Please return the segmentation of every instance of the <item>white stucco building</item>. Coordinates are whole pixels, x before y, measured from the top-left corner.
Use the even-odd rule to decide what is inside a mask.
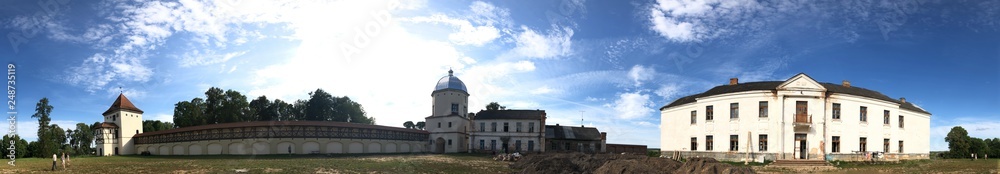
[[[678,153],[685,157],[713,157],[721,160],[740,161],[750,152],[754,157],[763,157],[769,160],[780,159],[806,159],[863,160],[863,152],[885,152],[885,157],[890,160],[907,159],[927,159],[929,152],[929,125],[931,113],[901,98],[897,100],[875,91],[850,85],[848,81],[838,84],[818,82],[807,75],[801,73],[783,81],[770,81],[739,83],[737,78],[731,79],[729,84],[715,87],[702,93],[680,98],[661,108],[661,147],[664,154]]]
[[[132,137],[142,132],[142,117],[143,111],[138,108],[121,93],[111,106],[103,113],[104,121],[100,124],[95,132],[95,138],[96,142],[97,154],[101,156],[124,155],[136,154],[135,148],[135,142]]]
[[[435,87],[435,90],[431,93],[433,106],[432,107],[432,115],[425,118],[425,128],[430,134],[430,140],[433,153],[445,153],[468,152],[469,148],[469,127],[471,122],[467,112],[469,95],[464,83],[453,74],[453,71],[449,70],[448,75],[441,78]]]

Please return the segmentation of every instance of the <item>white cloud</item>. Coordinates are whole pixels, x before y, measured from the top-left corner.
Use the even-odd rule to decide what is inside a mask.
[[[627,119],[633,119],[646,117],[655,110],[652,107],[652,103],[648,94],[643,94],[640,92],[627,92],[619,94],[618,98],[614,103],[605,105],[614,110],[618,118]]]
[[[529,93],[538,95],[543,94],[549,94],[555,92],[555,90],[547,86],[541,86],[543,87],[535,88],[537,89],[531,91],[531,92]]]
[[[658,127],[659,125],[651,123],[647,121],[642,121],[634,123],[637,125],[648,127]]]
[[[791,2],[779,2],[763,4],[750,0],[725,1],[717,0],[658,0],[656,4],[652,5],[649,12],[650,29],[669,40],[677,42],[695,42],[730,34],[743,33],[747,31],[759,31],[773,17],[781,17],[775,14],[793,11],[803,3]]]
[[[509,10],[505,8],[500,8],[486,2],[477,1],[468,6],[472,14],[458,17],[451,17],[441,14],[437,14],[426,17],[415,17],[403,20],[407,21],[418,22],[441,23],[457,27],[457,31],[448,35],[448,39],[452,42],[459,45],[468,45],[481,46],[501,37],[501,30],[509,30],[510,23]]]
[[[226,62],[235,57],[241,56],[247,53],[247,51],[240,51],[232,52],[224,54],[218,54],[217,55],[215,51],[208,49],[200,51],[198,50],[193,50],[182,55],[180,63],[179,63],[181,67],[187,67],[196,66],[217,64]]]
[[[667,99],[673,97],[677,95],[681,92],[680,85],[674,84],[664,84],[657,88],[654,92],[655,94],[665,99]]]
[[[630,69],[628,73],[628,77],[634,82],[634,87],[638,87],[642,85],[643,81],[647,81],[653,79],[656,73],[655,69],[651,67],[646,67],[639,65],[635,65]]]
[[[512,51],[517,56],[531,58],[554,58],[567,56],[572,54],[572,43],[571,38],[574,34],[573,29],[567,27],[553,26],[553,29],[546,34],[540,34],[533,30],[523,25],[521,28],[523,32],[514,37],[516,46]]]

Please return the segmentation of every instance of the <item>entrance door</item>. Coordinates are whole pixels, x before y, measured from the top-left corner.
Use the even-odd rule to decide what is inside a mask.
[[[435,153],[444,153],[445,151],[445,141],[444,139],[439,137],[435,141]]]
[[[808,117],[808,112],[807,114],[808,109],[808,105],[806,101],[796,101],[796,109],[795,122],[798,123],[807,123],[809,122]]]
[[[807,152],[808,146],[807,148],[808,142],[807,144],[806,134],[795,134],[796,148],[797,146],[796,153],[797,153],[796,158],[799,159],[805,159],[809,156],[807,156]]]

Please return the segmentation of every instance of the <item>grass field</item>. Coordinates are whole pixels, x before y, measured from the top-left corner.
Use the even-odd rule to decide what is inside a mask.
[[[126,156],[73,158],[69,169],[56,171],[55,173],[233,173],[238,169],[244,169],[251,173],[508,173],[512,172],[508,167],[509,163],[493,161],[490,157],[481,155],[457,154],[440,155],[436,154],[394,154],[390,155],[367,155],[326,157],[322,155],[306,156],[271,155],[263,156]],[[0,169],[0,173],[51,173],[51,158],[26,158],[17,160],[17,166],[11,166],[4,164]]]

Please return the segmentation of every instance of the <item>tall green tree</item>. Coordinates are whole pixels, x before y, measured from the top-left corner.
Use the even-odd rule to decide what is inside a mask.
[[[275,113],[273,120],[280,121],[285,121],[296,120],[295,117],[295,111],[292,105],[283,101],[279,99],[275,99],[274,101],[270,107]]]
[[[254,115],[252,120],[248,121],[271,121],[276,120],[276,108],[272,106],[271,100],[268,100],[266,96],[261,96],[249,102],[250,114]]]
[[[223,103],[225,102],[225,95],[223,90],[219,88],[215,87],[211,87],[208,91],[205,92],[206,98],[205,102],[206,104],[206,108],[205,112],[207,123],[205,124],[212,124],[223,123],[223,118],[222,114],[224,113]]]
[[[971,153],[970,149],[971,143],[971,139],[968,135],[968,133],[965,129],[960,126],[956,126],[951,129],[951,131],[946,135],[945,140],[949,145],[949,156],[953,158],[969,158]]]
[[[37,118],[39,125],[37,133],[39,145],[41,147],[38,152],[38,154],[45,154],[52,153],[48,147],[52,147],[54,142],[52,142],[52,137],[50,133],[50,123],[51,119],[50,115],[54,107],[49,104],[49,100],[46,98],[41,98],[38,103],[36,103],[35,112],[32,116],[32,118]]]
[[[415,125],[414,122],[410,121],[406,121],[405,123],[404,121],[404,127],[408,129],[415,129]]]
[[[426,123],[422,121],[418,122],[415,125],[415,127],[421,130],[425,130],[424,129],[426,125]]]
[[[220,111],[215,114],[220,117],[219,123],[227,123],[247,121],[254,121],[254,119],[248,117],[249,104],[246,97],[237,91],[233,90],[227,90],[224,94],[222,101],[222,106]]]
[[[7,134],[3,136],[1,144],[4,150],[2,150],[4,159],[13,152],[13,156],[16,158],[21,158],[26,156],[30,156],[28,150],[28,142],[22,139],[17,135],[9,136],[11,135]],[[13,151],[6,148],[14,147]],[[11,142],[13,142],[13,146],[12,146]]]
[[[84,123],[78,123],[74,126],[76,126],[76,130],[74,131],[74,135],[77,142],[77,151],[83,154],[90,154],[93,150],[91,146],[93,144],[95,133],[92,128],[88,125]]]
[[[505,110],[506,108],[506,107],[501,105],[497,102],[492,102],[486,105],[486,110]]]

